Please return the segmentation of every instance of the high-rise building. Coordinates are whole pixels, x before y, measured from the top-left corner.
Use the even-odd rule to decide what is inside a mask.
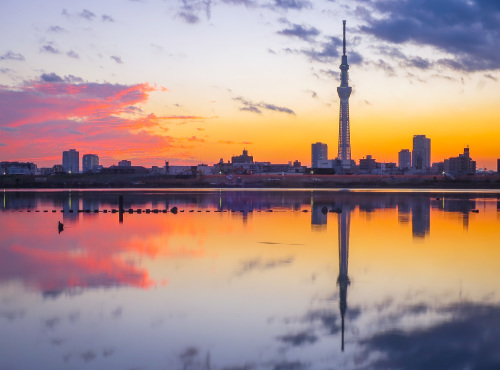
[[[411,167],[411,152],[407,149],[403,149],[399,152],[398,159],[399,159],[398,164],[399,169],[403,170],[412,168]]]
[[[431,140],[424,135],[414,135],[413,138],[412,164],[412,169],[429,169],[431,166]]]
[[[63,151],[62,165],[63,165],[64,170],[68,173],[79,173],[79,152],[74,149],[70,149],[69,151]]]
[[[497,172],[500,173],[500,159],[497,159]]]
[[[95,154],[84,154],[82,158],[82,172],[86,173],[87,172],[92,172],[96,170],[98,168],[99,164],[99,157]]]
[[[342,62],[340,66],[341,74],[341,85],[337,89],[340,100],[339,129],[338,152],[338,159],[341,163],[342,169],[347,170],[351,169],[351,156],[350,133],[349,106],[349,98],[353,89],[348,84],[348,72],[349,66],[347,62],[345,28],[347,22],[343,19],[343,49]]]
[[[311,167],[314,168],[318,168],[320,167],[319,163],[321,162],[319,161],[326,161],[328,158],[328,145],[320,142],[316,142],[316,143],[311,144]]]

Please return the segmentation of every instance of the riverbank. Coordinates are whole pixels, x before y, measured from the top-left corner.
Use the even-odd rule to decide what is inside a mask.
[[[0,187],[6,189],[21,188],[25,189],[34,188],[48,189],[63,188],[218,188],[391,188],[468,189],[500,189],[500,175],[470,175],[458,176],[453,179],[442,176],[387,175],[245,175],[171,176],[160,175],[154,176],[120,175],[84,174],[75,175],[35,176],[12,175],[0,177]]]

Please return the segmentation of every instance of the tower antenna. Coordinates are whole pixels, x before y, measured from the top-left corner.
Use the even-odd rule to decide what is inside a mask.
[[[346,31],[346,20],[343,20],[343,55],[346,55],[346,39],[345,35]]]

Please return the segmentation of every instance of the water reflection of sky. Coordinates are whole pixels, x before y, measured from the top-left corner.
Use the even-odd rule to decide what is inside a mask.
[[[500,224],[498,194],[452,193],[244,192],[125,193],[124,208],[169,210],[175,205],[181,212],[126,214],[120,224],[118,214],[101,212],[118,207],[117,192],[4,193],[1,218],[0,264],[0,368],[101,369],[119,368],[180,369],[389,369],[499,368],[500,304],[498,293]],[[56,222],[63,221],[66,229],[59,235]],[[342,352],[342,316],[344,316],[344,348]]]

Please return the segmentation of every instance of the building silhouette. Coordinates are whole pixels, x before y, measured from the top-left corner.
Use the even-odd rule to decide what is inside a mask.
[[[403,149],[399,152],[398,157],[398,165],[399,169],[404,170],[410,169],[412,167],[411,164],[411,152],[407,149]]]
[[[468,147],[464,149],[464,153],[459,155],[458,157],[454,157],[450,158],[444,160],[444,171],[448,173],[463,174],[472,173],[476,173],[476,162],[471,159],[469,149]]]
[[[84,154],[82,158],[82,171],[83,173],[96,171],[95,170],[98,168],[99,164],[99,159],[98,155],[94,154]]]
[[[372,159],[372,155],[368,155],[364,158],[360,159],[359,169],[361,173],[370,173],[378,167],[378,165],[377,161],[373,158]]]
[[[118,166],[121,167],[131,167],[131,161],[127,160],[122,160],[118,162]]]
[[[0,162],[0,175],[36,175],[37,171],[37,165],[33,163],[29,162],[10,162],[6,161],[4,162]]]
[[[351,160],[350,128],[349,109],[349,98],[353,89],[348,84],[348,72],[349,66],[347,60],[345,31],[346,21],[343,19],[343,49],[342,62],[340,66],[341,74],[341,85],[337,89],[340,100],[339,125],[338,156],[341,166],[343,170],[350,170],[352,165]]]
[[[311,167],[314,168],[319,168],[321,163],[319,162],[328,160],[328,145],[320,142],[316,142],[316,143],[311,144]]]
[[[249,152],[245,149],[244,149],[242,154],[238,156],[232,156],[231,163],[236,164],[250,164],[254,163],[253,158],[253,156],[249,156],[248,153]]]
[[[79,152],[74,149],[70,149],[69,151],[63,151],[62,164],[63,167],[66,173],[79,173]]]
[[[431,154],[431,140],[424,135],[414,135],[413,138],[412,166],[413,169],[419,169],[417,170],[425,169],[429,169],[431,166],[431,160],[430,162]]]

